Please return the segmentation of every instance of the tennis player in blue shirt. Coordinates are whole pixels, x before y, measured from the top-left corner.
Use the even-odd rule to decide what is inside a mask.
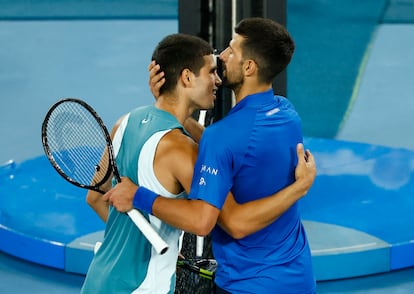
[[[272,80],[288,66],[294,51],[294,43],[289,34],[283,26],[271,20],[262,18],[249,18],[243,20],[236,26],[234,35],[228,46],[220,55],[223,65],[223,85],[233,90],[236,98],[236,104],[226,117],[205,129],[200,142],[198,158],[195,167],[189,200],[167,199],[143,187],[138,188],[126,179],[109,191],[104,197],[120,211],[126,211],[134,207],[152,214],[171,225],[198,235],[205,235],[212,231],[213,253],[219,265],[216,274],[217,293],[254,293],[311,294],[315,293],[315,282],[312,267],[310,248],[300,217],[297,204],[287,202],[284,213],[252,234],[247,235],[246,230],[251,234],[250,228],[241,228],[235,231],[236,225],[215,225],[222,218],[231,219],[233,216],[220,213],[230,191],[237,203],[252,203],[288,186],[295,182],[296,146],[303,141],[300,118],[292,105],[285,97],[273,95]],[[252,219],[251,224],[257,224],[258,220]]]

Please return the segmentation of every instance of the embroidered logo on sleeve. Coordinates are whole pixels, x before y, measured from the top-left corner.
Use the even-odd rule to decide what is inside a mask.
[[[270,116],[274,114],[279,112],[281,110],[279,108],[275,108],[271,110],[266,113],[266,116]]]
[[[204,177],[201,177],[199,181],[199,185],[201,186],[205,186],[206,184]]]
[[[211,166],[202,165],[201,168],[200,173],[206,173],[216,176],[218,173],[218,169],[210,167]]]

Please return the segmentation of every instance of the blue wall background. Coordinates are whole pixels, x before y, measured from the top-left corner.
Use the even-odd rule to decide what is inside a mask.
[[[153,102],[147,86],[147,66],[153,49],[162,37],[178,31],[177,11],[178,0],[123,0],[119,1],[99,0],[78,1],[74,0],[57,1],[45,0],[32,1],[26,0],[0,0],[0,115],[0,135],[1,141],[0,164],[10,159],[20,161],[43,153],[40,141],[40,126],[44,115],[51,104],[61,97],[79,97],[91,103],[103,117],[108,126],[112,125],[119,116],[133,107]],[[303,120],[304,135],[313,137],[335,138],[350,108],[365,55],[378,25],[384,21],[391,22],[414,19],[413,6],[403,6],[397,1],[375,0],[311,0],[289,0],[287,5],[288,15],[287,27],[296,41],[297,49],[288,70],[288,98],[292,100]]]

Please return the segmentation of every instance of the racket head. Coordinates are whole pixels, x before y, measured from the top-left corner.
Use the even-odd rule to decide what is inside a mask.
[[[71,183],[79,187],[104,193],[99,187],[107,181],[113,174],[119,182],[119,174],[115,164],[113,150],[109,133],[102,120],[92,107],[82,100],[75,98],[64,98],[52,105],[46,115],[42,124],[42,142],[45,153],[48,159],[57,172],[65,179]]]

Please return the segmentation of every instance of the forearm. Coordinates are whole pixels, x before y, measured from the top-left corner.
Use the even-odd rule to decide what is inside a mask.
[[[122,181],[104,195],[103,199],[108,201],[112,205],[120,212],[126,212],[134,208],[144,211],[157,217],[164,222],[172,226],[197,235],[207,235],[212,229],[217,221],[219,210],[206,202],[199,200],[178,199],[163,197],[144,187],[139,187],[128,178],[122,178]]]
[[[238,239],[243,238],[269,225],[277,219],[302,197],[306,194],[310,185],[302,181],[297,181],[289,186],[270,196],[242,204],[236,203],[232,195],[229,195],[221,212],[218,221],[219,225],[229,234],[234,238]]]
[[[102,196],[103,195],[99,193],[94,191],[89,191],[86,198],[86,201],[88,204],[103,221],[106,222],[108,217],[109,211],[109,206],[107,202],[103,200]]]
[[[197,200],[175,199],[161,197],[157,197],[152,206],[152,214],[172,226],[200,236],[204,236],[210,233],[214,226],[217,220],[219,210],[203,201]]]
[[[291,185],[268,197],[242,204],[238,204],[234,199],[233,195],[229,194],[227,198],[219,218],[219,223],[222,228],[235,238],[242,238],[259,230],[267,226],[278,218],[295,203],[299,199],[305,195],[311,187],[315,179],[317,173],[315,160],[312,154],[309,150],[305,150],[303,144],[299,143],[297,146],[298,163],[295,170],[295,177],[296,181]]]

